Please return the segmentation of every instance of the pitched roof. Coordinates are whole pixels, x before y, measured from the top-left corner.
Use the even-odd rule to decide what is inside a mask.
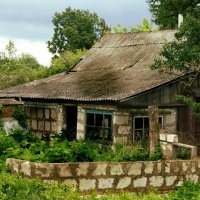
[[[168,30],[166,31],[147,32],[137,33],[115,34],[110,34],[105,36],[98,42],[87,52],[82,61],[77,64],[68,74],[64,73],[51,76],[47,78],[16,86],[0,91],[0,97],[13,97],[32,98],[53,99],[57,99],[81,101],[118,101],[148,90],[171,81],[176,78],[168,75],[160,75],[157,71],[149,69],[149,66],[153,61],[162,47],[165,41],[173,41],[175,31]]]

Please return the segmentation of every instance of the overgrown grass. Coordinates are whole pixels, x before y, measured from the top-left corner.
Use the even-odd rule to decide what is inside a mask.
[[[70,142],[65,139],[64,140],[58,137],[56,137],[50,145],[43,141],[35,137],[31,133],[21,130],[15,130],[8,136],[2,131],[0,131],[0,153],[1,159],[6,159],[4,158],[10,157],[32,161],[43,162],[51,162],[49,163],[58,162],[82,162],[105,161],[112,161],[116,162],[133,161],[156,160],[162,159],[162,155],[159,147],[154,156],[149,157],[148,148],[148,142],[138,142],[130,146],[119,144],[115,145],[113,150],[113,146],[105,144],[101,142],[81,141],[74,141]]]
[[[66,141],[60,142],[60,139],[55,140],[53,145],[49,146],[46,142],[37,139],[30,133],[19,130],[15,130],[10,136],[6,136],[4,132],[0,130],[0,200],[8,200],[12,199],[19,200],[84,200],[134,200],[177,200],[182,199],[187,200],[196,200],[200,199],[200,185],[190,182],[186,182],[174,192],[167,194],[157,194],[154,190],[146,194],[136,193],[128,193],[124,192],[118,193],[111,193],[100,196],[94,193],[93,195],[82,195],[78,192],[71,189],[67,186],[62,184],[53,184],[43,183],[39,180],[31,180],[17,176],[11,176],[5,166],[4,162],[7,157],[14,157],[34,161],[78,161],[90,161],[94,159],[101,161],[105,160],[108,161],[121,161],[128,160],[126,161],[144,160],[148,159],[148,152],[145,148],[146,144],[139,143],[132,149],[123,145],[118,145],[114,151],[108,146],[99,143],[99,144],[88,142],[70,142]],[[157,159],[160,156],[159,153],[154,155]]]

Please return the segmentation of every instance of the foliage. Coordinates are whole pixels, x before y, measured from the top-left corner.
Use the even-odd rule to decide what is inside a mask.
[[[160,29],[173,29],[177,28],[178,22],[178,14],[183,14],[184,18],[185,17],[188,15],[192,15],[197,4],[200,3],[200,1],[198,0],[146,0],[149,5],[150,9],[150,11],[153,15],[154,20],[153,20],[158,26],[159,24]]]
[[[73,9],[69,7],[62,12],[60,13],[55,13],[55,14],[52,21],[55,28],[54,29],[54,33],[52,39],[53,40],[47,41],[48,45],[49,51],[55,55],[58,55],[62,53],[67,50],[68,51],[75,51],[78,49],[88,49],[108,31],[110,31],[110,28],[108,27],[103,19],[98,17],[99,16],[95,13],[91,13],[87,10]]]
[[[155,60],[155,61],[151,67],[154,69],[158,69],[162,72],[173,73],[178,74],[182,74],[182,75],[190,73],[198,74],[200,70],[200,61],[199,57],[200,47],[198,42],[200,39],[200,30],[199,19],[194,18],[192,17],[188,17],[182,25],[178,32],[175,35],[176,40],[173,41],[165,44],[162,49],[160,53],[160,54],[164,59],[159,58]]]
[[[27,123],[25,114],[24,109],[23,107],[17,107],[12,114],[13,117],[18,121],[19,125],[20,125],[24,128],[25,128],[27,127]]]
[[[200,199],[200,185],[192,182],[191,182],[188,181],[183,183],[182,187],[180,187],[177,191],[170,194],[169,199],[172,200],[176,200],[180,199],[185,200],[196,200]]]
[[[52,200],[61,199],[59,200],[69,199],[68,196],[73,197],[73,196],[72,192],[70,195],[70,190],[68,186],[60,184],[51,184],[43,183],[40,181],[35,179],[31,180],[26,179],[19,176],[11,176],[5,172],[0,174],[0,199],[3,200],[11,199],[20,200],[29,199]]]
[[[152,24],[148,19],[144,18],[142,24],[137,24],[136,27],[132,26],[130,26],[130,30],[126,27],[121,27],[121,25],[119,24],[115,27],[114,28],[114,32],[116,33],[120,33],[135,32],[148,32],[158,30],[158,28],[154,28],[153,26],[153,22]]]
[[[24,54],[24,53],[18,56],[16,56],[16,48],[13,42],[10,41],[6,47],[4,51],[0,56],[0,89],[4,89],[4,88],[20,84],[31,81],[37,79],[43,78],[47,76],[48,76],[48,68],[45,67],[39,64],[35,57],[34,57],[29,54]]]
[[[65,72],[67,72],[77,64],[86,52],[86,49],[80,50],[79,49],[75,51],[77,52],[67,51],[63,52],[59,57],[54,57],[52,60],[51,65],[48,70],[48,76],[51,75],[58,73]]]
[[[162,149],[160,143],[158,143],[156,147],[156,152],[155,150],[154,154],[151,155],[149,159],[150,160],[154,161],[155,160],[162,160],[163,158]]]
[[[191,108],[195,117],[198,119],[200,119],[200,103],[195,102],[192,98],[188,96],[178,95],[177,96],[177,100],[185,104]]]

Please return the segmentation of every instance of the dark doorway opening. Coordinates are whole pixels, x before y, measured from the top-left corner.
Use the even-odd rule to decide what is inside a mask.
[[[75,106],[68,106],[70,107],[66,107],[66,123],[67,121],[66,125],[67,123],[66,128],[66,136],[67,140],[71,141],[76,139],[77,127],[77,107]]]

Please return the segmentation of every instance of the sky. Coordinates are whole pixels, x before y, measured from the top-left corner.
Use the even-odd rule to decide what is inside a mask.
[[[62,12],[69,6],[74,9],[87,9],[91,12],[96,12],[99,17],[104,19],[108,25],[112,27],[117,26],[117,23],[127,27],[142,23],[143,18],[151,19],[151,15],[148,10],[148,5],[145,0],[0,0],[0,52],[4,51],[5,48],[9,41],[9,40],[13,41],[18,51],[17,50],[18,55],[22,53],[29,53],[37,58],[40,64],[44,65],[49,66],[52,55],[48,51],[46,42],[52,38],[53,34],[53,28],[52,19],[56,11],[57,12]]]

